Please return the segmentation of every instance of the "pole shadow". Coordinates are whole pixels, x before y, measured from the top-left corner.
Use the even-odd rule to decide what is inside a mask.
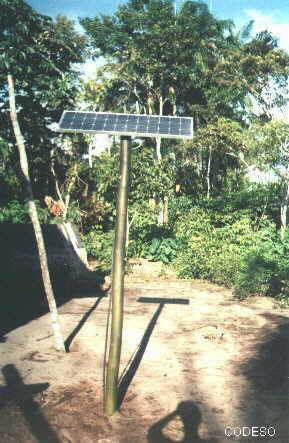
[[[199,436],[199,432],[198,430],[201,423],[202,416],[200,411],[193,401],[184,401],[180,402],[176,410],[161,419],[150,427],[147,436],[148,443],[217,443],[217,439],[203,439]],[[173,439],[164,433],[166,426],[177,417],[181,419],[183,427],[183,435],[181,439]]]
[[[25,385],[16,367],[12,364],[8,364],[1,369],[7,386],[1,386],[0,389],[1,397],[0,404],[0,408],[3,408],[8,401],[13,401],[21,411],[27,423],[29,430],[39,443],[60,443],[55,432],[47,421],[43,415],[40,407],[37,402],[32,397],[42,392],[49,387],[49,383],[44,383],[29,385]]]
[[[118,388],[118,408],[120,407],[123,401],[127,391],[136,373],[145,352],[151,336],[158,320],[165,305],[166,304],[176,304],[189,305],[189,299],[179,299],[175,298],[171,299],[163,298],[140,297],[137,302],[146,303],[155,303],[159,304],[149,323],[141,340],[135,352],[134,352],[127,365],[122,376],[121,376]]]
[[[76,326],[70,334],[66,339],[64,345],[65,343],[65,348],[66,352],[69,352],[70,347],[73,340],[82,328],[94,310],[97,308],[101,301],[105,296],[105,295],[99,297],[98,298],[92,306],[84,315]]]

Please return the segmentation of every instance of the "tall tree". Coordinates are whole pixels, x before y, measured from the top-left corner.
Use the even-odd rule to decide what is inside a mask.
[[[251,139],[253,143],[255,154],[255,164],[262,170],[268,173],[268,178],[272,179],[272,174],[282,183],[282,193],[280,196],[280,221],[281,229],[280,231],[281,239],[284,239],[284,235],[288,223],[287,218],[288,214],[289,194],[289,124],[284,122],[274,122],[269,122],[262,126],[258,125],[251,129]]]
[[[229,22],[215,19],[209,12],[205,4],[198,2],[187,2],[176,16],[172,0],[131,0],[125,5],[120,6],[114,16],[100,16],[92,19],[88,18],[83,19],[82,23],[90,39],[91,44],[97,55],[101,55],[111,62],[104,67],[112,74],[112,81],[119,83],[119,97],[126,91],[128,109],[139,109],[146,113],[169,114],[183,113],[187,111],[187,100],[183,101],[188,92],[197,99],[198,95],[198,82],[205,69],[209,69],[215,57],[215,47],[212,43],[226,45],[226,39],[224,35],[225,29],[229,30]]]
[[[89,38],[94,56],[104,56],[105,64],[98,73],[98,77],[86,86],[85,94],[88,100],[101,108],[152,114],[193,115],[196,129],[209,123],[214,124],[219,117],[223,117],[242,121],[247,125],[252,113],[251,98],[265,109],[268,105],[265,92],[273,83],[279,88],[280,93],[273,98],[273,103],[279,103],[288,78],[289,66],[289,56],[283,51],[278,49],[276,41],[269,33],[264,31],[252,38],[250,34],[252,27],[252,22],[240,32],[236,32],[232,21],[216,19],[203,2],[193,1],[186,2],[175,12],[173,0],[130,0],[125,5],[121,5],[113,15],[100,15],[93,18],[86,18],[81,21]],[[207,161],[207,194],[210,195],[210,172],[212,163],[213,149],[209,146],[207,151],[203,149],[198,150],[198,165]],[[156,153],[159,160],[163,158],[160,139],[156,139]],[[231,155],[231,163],[235,163],[235,169],[239,169],[238,160]],[[229,157],[225,156],[225,163],[229,165]],[[218,154],[214,153],[215,165]]]
[[[58,120],[63,109],[72,106],[78,89],[78,73],[74,64],[83,61],[85,39],[76,32],[73,23],[64,17],[59,17],[54,21],[49,17],[37,13],[28,4],[21,0],[0,0],[0,100],[1,104],[0,121],[0,136],[8,154],[5,168],[1,177],[1,184],[7,183],[7,176],[12,176],[16,173],[13,168],[16,163],[15,151],[11,148],[14,142],[14,136],[9,123],[7,84],[7,75],[9,71],[13,75],[14,81],[18,117],[21,124],[21,131],[26,142],[29,146],[28,159],[34,167],[31,168],[31,181],[38,184],[34,191],[35,197],[42,200],[45,195],[54,194],[54,180],[51,170],[51,149],[55,148],[51,131],[48,127],[51,123]],[[22,191],[18,188],[18,199],[23,198]]]
[[[199,129],[192,144],[192,150],[201,153],[202,163],[200,166],[200,176],[206,188],[206,194],[209,199],[213,194],[215,196],[223,192],[235,192],[240,186],[241,179],[247,168],[246,159],[250,153],[249,145],[245,137],[246,131],[238,122],[223,118],[221,118]]]
[[[44,287],[51,315],[52,325],[57,349],[64,350],[64,345],[60,329],[55,299],[51,283],[43,237],[35,204],[32,186],[36,184],[41,188],[41,181],[47,179],[47,175],[44,170],[50,160],[49,145],[49,133],[47,126],[61,111],[56,109],[70,102],[73,91],[68,92],[68,88],[75,82],[75,75],[70,67],[73,62],[81,61],[84,44],[84,40],[76,34],[70,22],[63,18],[59,18],[57,22],[53,22],[50,18],[37,13],[22,0],[0,0],[0,60],[1,64],[0,85],[0,95],[5,109],[1,114],[1,137],[4,143],[15,145],[15,139],[19,154],[21,175],[24,180],[29,213],[34,230],[37,244]],[[29,161],[37,159],[37,173],[30,179],[29,166]],[[25,147],[25,143],[29,147],[28,156]],[[12,124],[9,124],[9,117]]]
[[[123,104],[125,95],[128,110],[140,109],[148,113],[165,114],[189,114],[194,116],[197,126],[199,121],[204,123],[219,116],[232,117],[240,117],[240,110],[246,108],[248,93],[264,105],[264,89],[274,82],[281,88],[285,86],[288,73],[288,55],[277,47],[277,43],[270,33],[263,32],[254,37],[250,37],[251,23],[241,32],[235,32],[232,21],[215,19],[203,2],[191,1],[185,2],[176,14],[172,0],[130,0],[127,4],[119,6],[118,10],[111,16],[105,15],[83,19],[82,23],[89,37],[95,55],[104,57],[107,63],[103,70],[109,72],[110,76],[108,92],[114,88],[114,104],[119,99]],[[280,101],[281,93],[274,98]]]

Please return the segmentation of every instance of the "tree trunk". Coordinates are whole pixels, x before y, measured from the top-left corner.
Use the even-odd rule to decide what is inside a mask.
[[[162,159],[161,148],[161,139],[162,138],[158,137],[156,139],[156,152],[158,161],[160,161]]]
[[[70,202],[71,193],[75,183],[77,176],[78,169],[78,165],[79,164],[75,163],[72,169],[72,176],[70,182],[68,183],[67,190],[65,198],[63,215],[63,219],[66,220],[69,206]]]
[[[66,220],[69,206],[70,202],[70,195],[72,191],[72,189],[75,183],[77,176],[78,167],[78,163],[75,163],[72,169],[72,175],[69,183],[68,183],[66,195],[64,201],[63,199],[58,182],[56,173],[54,168],[53,153],[53,149],[51,152],[51,171],[54,178],[55,183],[55,187],[58,198],[63,208],[63,210],[62,217],[64,221]]]
[[[129,215],[127,210],[127,220],[126,235],[126,241],[125,245],[126,249],[128,248],[129,244],[129,234],[130,228]]]
[[[129,186],[130,164],[130,137],[122,137],[121,142],[121,147],[120,168],[121,172],[118,192],[116,228],[113,255],[112,278],[112,316],[111,327],[110,346],[107,371],[106,383],[105,410],[108,415],[113,415],[118,406],[118,379],[122,339],[123,315],[124,270],[125,266],[125,249],[127,222],[127,214]]]
[[[284,184],[282,200],[280,213],[281,223],[280,236],[282,241],[284,240],[286,228],[287,228],[287,214],[288,210],[289,192],[289,183],[287,180]]]
[[[62,193],[61,195],[59,184],[58,182],[56,173],[54,167],[54,157],[53,159],[54,153],[54,149],[52,149],[51,152],[51,172],[54,178],[55,188],[57,196],[60,202],[64,209],[65,205],[65,204],[62,198]]]
[[[207,172],[206,176],[207,186],[207,199],[211,198],[210,197],[210,192],[211,188],[210,177],[211,165],[212,153],[212,149],[210,146],[209,150],[209,154],[207,166]]]
[[[240,184],[241,172],[239,167],[237,167],[235,168],[236,178],[236,190],[239,191],[240,189]]]
[[[24,142],[18,121],[16,109],[13,78],[9,73],[8,78],[8,86],[10,110],[10,116],[13,129],[19,154],[21,170],[24,178],[28,200],[28,212],[34,229],[39,256],[43,283],[49,307],[53,332],[57,349],[65,352],[65,348],[62,336],[55,299],[50,278],[44,241],[42,232],[34,199],[29,172],[28,161]]]
[[[136,100],[135,108],[136,110],[136,114],[140,114],[140,107],[139,102],[140,101]]]
[[[155,211],[156,207],[156,201],[155,197],[151,197],[150,199],[149,197],[149,206],[150,210]]]
[[[167,196],[165,197],[164,198],[163,210],[164,212],[163,219],[164,225],[168,225],[169,221],[169,211],[168,202],[168,198]]]
[[[177,110],[176,101],[175,99],[172,107],[172,115],[175,116],[176,116]]]
[[[162,159],[161,148],[161,137],[156,137],[156,149],[157,159],[160,161]],[[161,95],[159,98],[159,115],[162,116],[163,114],[163,98]]]

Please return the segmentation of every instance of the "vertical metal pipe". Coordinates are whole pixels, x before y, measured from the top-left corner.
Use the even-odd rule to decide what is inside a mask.
[[[125,250],[127,223],[128,196],[129,192],[130,160],[130,137],[121,137],[120,156],[120,179],[118,191],[116,221],[115,237],[113,253],[112,276],[112,313],[111,326],[110,343],[107,372],[106,380],[105,401],[105,410],[107,415],[111,415],[116,411],[118,404],[118,380],[121,350],[122,340],[124,288]]]

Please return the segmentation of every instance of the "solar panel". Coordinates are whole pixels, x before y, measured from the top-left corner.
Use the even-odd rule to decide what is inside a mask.
[[[124,135],[146,137],[179,138],[193,138],[193,119],[188,117],[159,116],[151,115],[122,114],[116,113],[84,112],[80,111],[64,111],[60,120],[58,130],[60,132],[106,133],[116,135]]]

